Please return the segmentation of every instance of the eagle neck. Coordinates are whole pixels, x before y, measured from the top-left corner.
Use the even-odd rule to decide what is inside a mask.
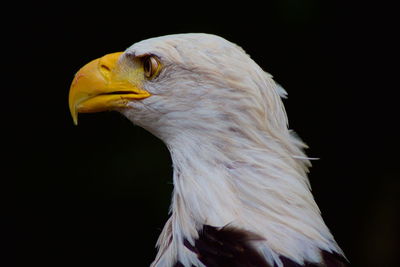
[[[256,244],[271,264],[280,262],[279,256],[283,255],[300,263],[307,261],[314,262],[321,260],[319,250],[341,252],[321,217],[320,212],[311,194],[308,179],[306,174],[309,161],[301,150],[300,141],[288,133],[287,140],[277,139],[270,135],[261,135],[253,141],[230,137],[221,133],[198,135],[192,132],[184,132],[167,143],[172,158],[174,170],[174,189],[171,207],[171,217],[169,222],[170,236],[177,258],[181,262],[193,263],[197,259],[182,245],[185,239],[192,244],[198,236],[198,232],[205,224],[220,228],[229,225],[250,231],[264,238],[264,241]]]

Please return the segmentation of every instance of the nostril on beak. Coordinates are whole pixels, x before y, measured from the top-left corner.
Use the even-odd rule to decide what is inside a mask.
[[[116,66],[117,62],[119,58],[123,52],[116,52],[118,53],[114,53],[106,55],[99,59],[98,64],[98,68],[102,74],[103,74],[106,79],[109,79],[111,74],[114,70]]]
[[[103,64],[102,63],[100,67],[104,70],[109,71],[111,71],[111,69],[107,66]]]
[[[108,79],[109,79],[112,71],[112,67],[104,63],[100,62],[99,67],[100,71],[105,78]]]

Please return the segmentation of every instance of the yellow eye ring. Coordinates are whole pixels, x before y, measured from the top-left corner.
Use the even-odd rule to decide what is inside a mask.
[[[143,61],[143,69],[145,77],[149,79],[154,78],[158,73],[160,69],[161,65],[157,57],[153,56],[149,55],[151,56],[146,56]]]

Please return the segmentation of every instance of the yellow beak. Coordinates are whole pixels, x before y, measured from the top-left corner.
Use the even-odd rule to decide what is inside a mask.
[[[118,52],[103,56],[103,57],[90,62],[80,69],[76,74],[70,88],[69,99],[69,107],[75,125],[77,125],[78,117],[78,113],[87,113],[104,111],[127,107],[128,101],[136,99],[143,99],[149,97],[150,93],[139,88],[143,77],[129,77],[129,75],[138,75],[140,72],[133,71],[133,72],[126,71],[126,68],[121,67],[118,61],[123,52]]]

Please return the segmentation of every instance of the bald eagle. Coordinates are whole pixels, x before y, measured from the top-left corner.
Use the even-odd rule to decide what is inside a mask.
[[[288,120],[281,98],[286,96],[286,92],[237,45],[217,36],[208,34],[176,34],[149,39],[134,44],[125,51],[106,55],[87,64],[76,73],[70,89],[69,105],[73,120],[77,125],[78,114],[111,110],[119,111],[135,124],[147,130],[162,140],[169,149],[173,164],[173,178],[174,188],[169,218],[157,242],[158,253],[151,267],[187,266],[347,266],[347,260],[321,217],[319,209],[310,191],[310,185],[307,176],[310,160],[303,151],[305,144],[288,129]]]

